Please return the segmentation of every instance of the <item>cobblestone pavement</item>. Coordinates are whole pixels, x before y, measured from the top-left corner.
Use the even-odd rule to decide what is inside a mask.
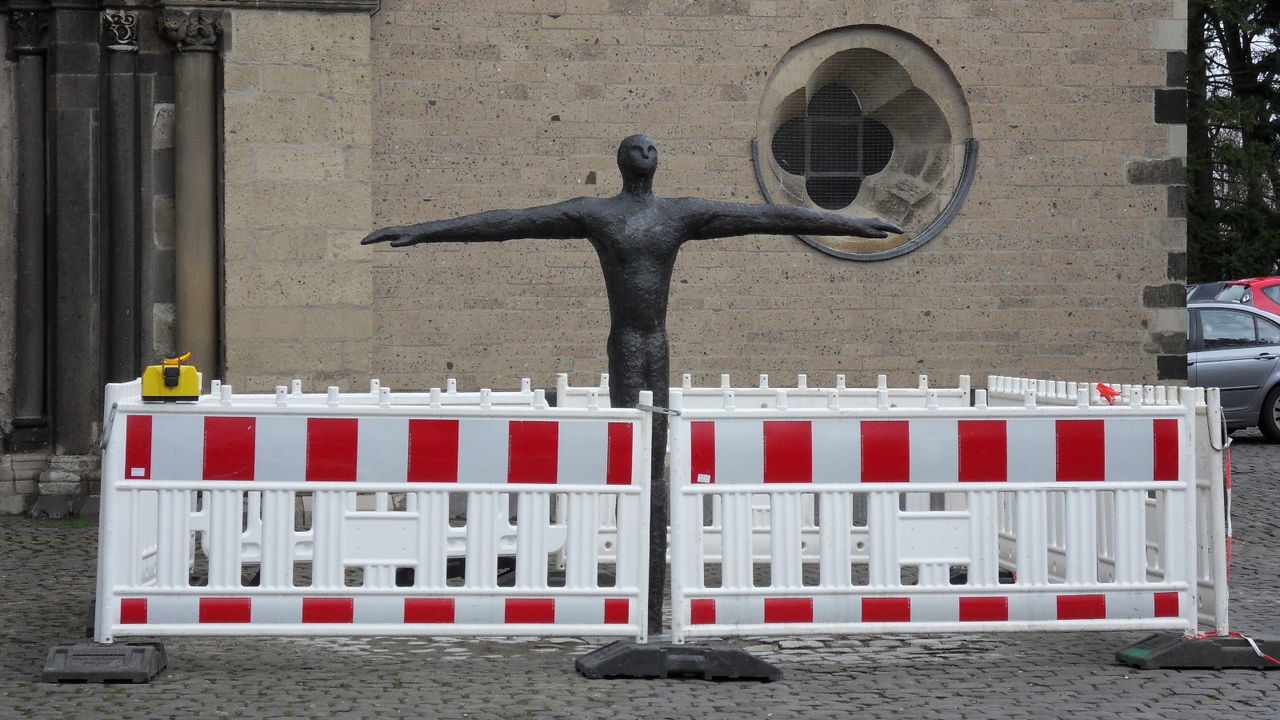
[[[149,685],[51,684],[38,681],[43,657],[50,645],[76,641],[82,634],[94,576],[96,528],[0,517],[0,718],[156,718],[173,717],[320,718],[375,717],[464,718],[900,718],[926,720],[953,718],[1175,718],[1179,719],[1280,718],[1280,671],[1140,671],[1115,663],[1114,651],[1145,636],[1141,633],[1079,633],[746,640],[744,647],[784,669],[786,679],[775,683],[711,683],[697,680],[589,681],[574,673],[572,658],[600,645],[591,640],[277,639],[168,638],[169,669]],[[1237,434],[1233,447],[1235,549],[1231,624],[1241,632],[1280,635],[1280,526],[1275,514],[1280,493],[1280,446],[1265,444],[1257,434]]]

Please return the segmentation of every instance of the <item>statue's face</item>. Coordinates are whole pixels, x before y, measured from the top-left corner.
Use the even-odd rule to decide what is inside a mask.
[[[618,155],[619,168],[624,175],[647,176],[653,175],[658,165],[658,152],[655,142],[647,136],[641,135],[635,135],[625,139],[619,148]]]

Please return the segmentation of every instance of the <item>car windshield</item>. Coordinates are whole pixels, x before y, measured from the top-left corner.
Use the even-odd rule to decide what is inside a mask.
[[[1248,287],[1244,285],[1228,285],[1220,291],[1214,299],[1219,302],[1240,302]]]

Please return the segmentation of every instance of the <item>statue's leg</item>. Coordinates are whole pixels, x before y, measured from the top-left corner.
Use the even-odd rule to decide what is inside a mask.
[[[652,450],[651,459],[650,557],[648,629],[650,634],[659,634],[664,630],[662,617],[667,576],[666,551],[669,519],[667,474],[665,465],[666,455],[668,418],[665,413],[657,412],[653,414]],[[667,336],[664,328],[646,338],[643,388],[652,391],[654,405],[660,408],[669,408],[669,361]]]
[[[646,333],[616,327],[607,342],[610,377],[610,400],[613,407],[636,407],[641,390],[652,390],[654,405],[665,408],[668,402],[669,366],[666,330]],[[666,414],[654,413],[653,420],[650,490],[650,546],[648,608],[648,630],[650,634],[659,634],[663,631],[662,615],[667,577],[665,556],[666,552],[668,517],[668,504],[665,468],[667,428]]]
[[[646,360],[642,335],[636,331],[616,328],[609,335],[607,347],[609,374],[610,402],[613,407],[634,407],[638,402],[638,396],[645,384],[644,368]]]

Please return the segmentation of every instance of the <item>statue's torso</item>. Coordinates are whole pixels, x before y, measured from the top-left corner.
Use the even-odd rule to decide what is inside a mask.
[[[651,196],[642,202],[623,197],[603,199],[593,203],[590,214],[590,239],[598,254],[604,275],[615,329],[630,329],[642,331],[656,331],[664,329],[671,276],[680,246],[687,237],[687,221],[678,204],[670,200]]]

